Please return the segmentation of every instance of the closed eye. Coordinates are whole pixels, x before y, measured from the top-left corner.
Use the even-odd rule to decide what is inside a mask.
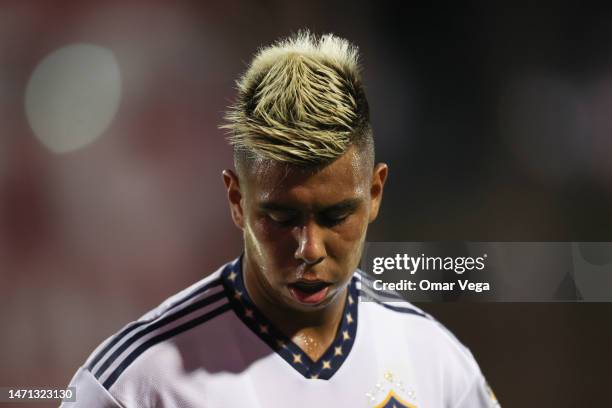
[[[289,224],[297,219],[297,212],[285,210],[276,210],[274,211],[268,211],[267,216],[273,221],[280,224]]]
[[[352,213],[352,211],[346,212],[337,213],[333,212],[323,214],[319,217],[319,221],[323,226],[330,227],[336,226],[342,224]]]

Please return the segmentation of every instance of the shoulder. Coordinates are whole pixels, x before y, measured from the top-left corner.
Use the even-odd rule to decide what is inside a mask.
[[[394,360],[401,356],[409,360],[411,368],[418,373],[420,382],[424,383],[443,398],[445,406],[460,408],[499,408],[499,404],[487,383],[472,353],[450,330],[428,313],[408,302],[395,292],[374,290],[373,279],[358,269],[355,275],[359,294],[359,314],[363,313],[370,330],[383,335],[376,335],[378,348],[387,358]]]
[[[385,344],[382,350],[388,350],[392,359],[402,355],[410,360],[413,367],[418,370],[422,381],[428,384],[438,384],[434,388],[443,395],[448,406],[478,408],[498,407],[477,362],[469,349],[445,326],[429,314],[405,300],[398,293],[373,290],[371,277],[358,270],[355,277],[359,292],[359,314],[364,314],[369,326],[367,330],[382,334]]]
[[[146,375],[138,370],[130,369],[134,362],[152,347],[157,346],[154,358],[163,361],[172,358],[173,350],[171,340],[176,336],[196,327],[201,326],[231,309],[223,284],[222,275],[234,263],[228,263],[208,276],[162,302],[159,306],[146,313],[139,319],[128,324],[97,347],[72,380],[79,386],[94,382],[98,385],[85,388],[100,393],[109,392],[118,380],[133,376]],[[135,377],[132,381],[139,381]]]
[[[370,315],[370,321],[377,326],[377,330],[391,330],[401,338],[405,338],[407,343],[419,348],[421,352],[427,352],[430,359],[445,360],[444,366],[450,370],[465,374],[472,373],[476,375],[480,375],[480,370],[470,350],[447,328],[431,315],[403,298],[396,292],[373,290],[371,278],[358,269],[356,274],[361,309]]]

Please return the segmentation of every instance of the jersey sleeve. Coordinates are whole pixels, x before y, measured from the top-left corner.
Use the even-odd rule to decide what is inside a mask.
[[[98,381],[87,368],[81,367],[70,382],[70,387],[75,387],[76,393],[76,402],[64,402],[59,408],[120,408],[122,407],[102,385]]]
[[[453,408],[501,408],[501,407],[495,395],[486,381],[484,377],[481,374],[473,383],[471,387],[467,390],[465,394]]]

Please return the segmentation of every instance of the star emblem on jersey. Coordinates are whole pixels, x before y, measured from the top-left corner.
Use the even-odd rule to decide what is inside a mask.
[[[349,332],[346,330],[345,329],[342,333],[343,340],[350,340],[351,337],[350,336]]]
[[[416,404],[416,392],[412,389],[404,384],[394,372],[390,371],[386,371],[382,376],[383,380],[379,381],[375,386],[373,390],[369,391],[365,395],[370,405],[374,408],[418,408]]]
[[[232,309],[247,327],[298,372],[308,379],[329,380],[344,362],[352,349],[357,331],[358,319],[358,292],[355,278],[350,282],[341,322],[333,342],[318,360],[314,361],[305,353],[289,338],[277,329],[259,310],[251,300],[245,287],[242,273],[241,260],[225,271],[222,275],[223,284],[229,296]]]

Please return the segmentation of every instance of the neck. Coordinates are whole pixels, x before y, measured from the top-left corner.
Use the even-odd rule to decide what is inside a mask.
[[[304,311],[291,308],[278,301],[269,295],[270,291],[259,277],[261,276],[255,265],[245,256],[242,267],[245,286],[250,297],[259,310],[282,332],[288,337],[312,359],[316,361],[332,343],[334,339],[341,320],[346,300],[347,288],[343,289],[330,304],[320,310]]]

